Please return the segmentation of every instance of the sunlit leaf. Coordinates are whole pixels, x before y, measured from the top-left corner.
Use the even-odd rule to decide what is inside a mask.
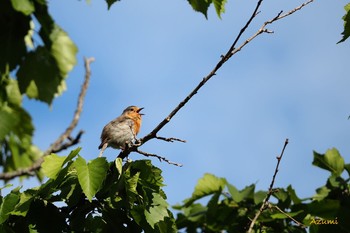
[[[225,12],[225,5],[227,2],[227,0],[213,0],[213,3],[217,14],[219,18],[221,18],[221,14]]]
[[[167,211],[168,204],[163,198],[163,197],[156,193],[153,193],[152,204],[152,206],[148,209],[150,210],[145,210],[145,216],[147,221],[150,226],[154,229],[154,225],[160,221],[164,220],[164,218],[169,216],[168,213],[168,209]]]
[[[214,193],[215,192],[222,191],[225,186],[227,182],[224,178],[219,178],[211,174],[207,173],[197,182],[197,184],[191,198],[184,201],[186,206],[190,205],[190,204],[199,199],[203,197]]]
[[[337,149],[334,148],[332,149],[327,150],[325,154],[320,154],[316,152],[314,152],[314,159],[312,164],[319,167],[329,171],[334,175],[336,176],[340,176],[344,169],[344,160],[340,154]]]
[[[54,179],[58,176],[57,175],[61,169],[66,158],[66,156],[59,156],[55,154],[51,154],[44,157],[44,161],[42,164],[42,170],[44,174],[48,177],[52,179]]]
[[[91,203],[92,199],[101,187],[106,176],[106,175],[108,168],[108,164],[105,158],[97,158],[93,160],[91,160],[87,165],[86,160],[79,156],[78,157],[74,163],[75,167],[77,171],[78,179],[81,187],[84,193],[87,197]]]
[[[10,78],[5,88],[6,88],[7,100],[10,103],[15,105],[20,106],[22,102],[22,96],[19,89],[18,85],[17,80]]]
[[[11,0],[12,5],[15,10],[21,12],[26,15],[29,15],[34,12],[35,9],[33,1],[27,0]]]
[[[119,179],[122,173],[122,168],[123,164],[122,159],[118,157],[115,161],[115,165],[117,169],[118,173],[118,179]]]
[[[54,25],[53,29],[50,36],[52,43],[51,49],[50,51],[52,56],[55,60],[58,66],[58,68],[60,72],[63,77],[66,77],[68,73],[72,70],[76,63],[77,62],[76,57],[78,50],[76,46],[70,38],[66,32],[57,25]]]

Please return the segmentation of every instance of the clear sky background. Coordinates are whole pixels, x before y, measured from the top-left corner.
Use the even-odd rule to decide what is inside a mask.
[[[239,189],[256,182],[257,189],[267,190],[276,164],[276,157],[280,152],[287,137],[290,141],[280,167],[275,187],[286,187],[291,183],[300,197],[308,197],[314,194],[316,188],[324,185],[329,173],[311,165],[313,157],[313,149],[323,154],[328,148],[337,147],[348,164],[350,160],[350,122],[347,118],[350,114],[349,41],[336,45],[341,38],[343,24],[341,20],[347,1],[317,0],[301,11],[268,27],[275,34],[264,34],[252,42],[223,66],[217,73],[172,120],[160,131],[159,136],[184,138],[188,143],[170,143],[152,140],[140,148],[145,151],[163,156],[185,165],[178,167],[153,159],[153,164],[162,169],[166,185],[165,190],[170,204],[175,204],[190,196],[197,181],[207,172],[225,178]],[[208,74],[227,50],[255,7],[256,1],[237,1],[229,0],[221,20],[216,15],[212,6],[209,12],[207,21],[202,14],[193,11],[186,0],[161,1],[124,0],[116,4],[108,11],[105,1],[91,0],[91,4],[81,1],[56,0],[49,2],[49,9],[59,25],[66,30],[79,48],[78,63],[67,79],[68,90],[55,100],[51,108],[42,103],[26,99],[25,106],[32,115],[36,128],[34,141],[44,151],[69,124],[72,118],[84,73],[83,56],[97,58],[92,65],[92,77],[85,101],[84,108],[77,130],[85,130],[81,144],[81,155],[88,161],[97,157],[101,131],[104,125],[121,114],[122,110],[129,105],[144,107],[145,116],[139,137],[146,135]],[[265,21],[274,17],[280,10],[289,11],[303,1],[271,1],[265,0],[260,13],[242,39],[250,37]],[[112,162],[119,152],[108,148],[103,154]],[[141,154],[131,154],[132,160],[145,159]],[[66,156],[69,151],[59,153]],[[37,185],[33,182],[25,185]]]

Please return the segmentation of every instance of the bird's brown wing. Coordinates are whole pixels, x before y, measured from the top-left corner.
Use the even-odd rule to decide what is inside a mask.
[[[133,120],[128,117],[124,115],[121,116],[113,120],[106,125],[103,129],[101,135],[101,143],[98,148],[101,149],[104,144],[109,142],[111,140],[110,135],[115,134],[116,130],[117,131],[125,130],[126,127],[130,129],[131,130],[133,135],[135,136],[135,132],[133,130],[134,123]]]

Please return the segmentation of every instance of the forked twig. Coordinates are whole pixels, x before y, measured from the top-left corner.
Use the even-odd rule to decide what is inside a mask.
[[[277,210],[281,213],[288,217],[290,219],[299,226],[303,228],[304,228],[308,227],[306,226],[295,219],[290,215],[282,210],[276,205],[269,205],[270,208],[273,208]]]
[[[247,233],[251,233],[256,222],[258,218],[267,207],[268,209],[269,204],[269,200],[272,195],[274,192],[273,188],[277,173],[279,168],[280,162],[282,158],[287,145],[289,141],[290,140],[286,139],[282,150],[280,155],[276,157],[277,161],[277,162],[273,176],[269,187],[267,195],[264,200],[259,210],[255,215],[252,221],[251,222],[248,230]]]
[[[155,157],[159,159],[159,161],[164,161],[168,163],[169,164],[170,164],[181,167],[183,166],[182,164],[173,162],[164,157],[158,155],[145,152],[141,151],[137,149],[135,152],[136,152],[143,155],[147,157]]]
[[[189,95],[185,98],[171,111],[169,115],[165,118],[148,134],[139,140],[139,143],[130,147],[119,154],[118,157],[124,158],[128,156],[132,151],[136,152],[138,147],[142,146],[143,144],[152,139],[160,139],[165,140],[160,137],[156,135],[177,113],[180,109],[184,107],[189,101],[212,77],[216,75],[216,73],[232,56],[238,52],[255,38],[263,33],[271,33],[273,32],[265,28],[267,25],[293,14],[294,13],[314,1],[315,0],[309,0],[285,14],[281,11],[275,17],[270,20],[266,21],[258,31],[252,36],[246,40],[239,46],[236,48],[238,42],[247,28],[248,28],[255,17],[259,14],[259,10],[263,0],[258,0],[257,4],[252,13],[250,17],[246,23],[242,28],[236,37],[234,41],[226,53],[226,54],[221,56],[221,58],[210,73],[200,81],[198,85],[191,91]]]
[[[52,153],[56,153],[76,144],[79,143],[81,137],[84,131],[80,131],[75,138],[72,138],[71,135],[72,132],[77,125],[83,108],[84,99],[89,83],[91,74],[90,65],[94,60],[94,58],[84,58],[85,70],[85,75],[84,80],[78,99],[77,107],[74,114],[71,122],[67,128],[50,146],[43,154],[40,158],[35,161],[30,167],[25,168],[21,168],[11,172],[0,173],[0,180],[9,180],[19,176],[28,175],[34,175],[36,170],[40,169],[41,165],[44,161],[44,157]],[[67,140],[68,138],[68,142],[64,142]]]

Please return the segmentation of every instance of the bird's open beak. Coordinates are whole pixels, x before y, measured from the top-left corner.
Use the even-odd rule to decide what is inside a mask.
[[[139,112],[143,109],[145,108],[143,106],[141,109],[140,107],[137,111],[137,113],[139,113],[141,115],[146,115],[144,114]]]

